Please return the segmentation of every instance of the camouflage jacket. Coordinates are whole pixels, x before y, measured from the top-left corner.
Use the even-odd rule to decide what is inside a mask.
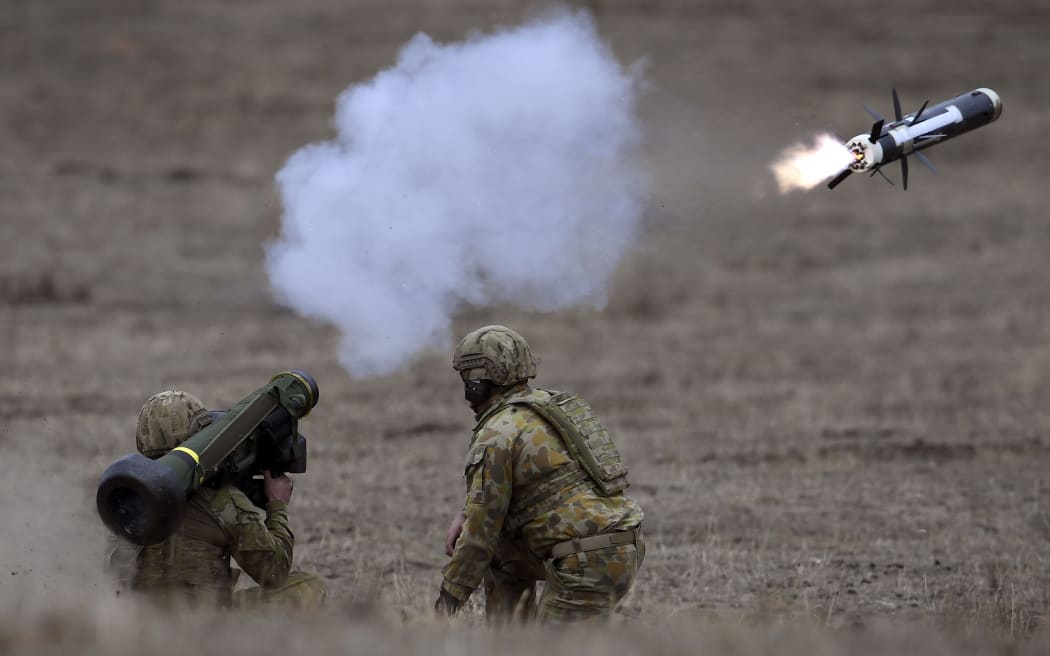
[[[190,498],[184,519],[177,532],[160,544],[139,547],[110,534],[107,540],[106,568],[114,575],[121,587],[146,592],[157,598],[181,597],[191,601],[202,601],[227,606],[231,603],[236,576],[230,565],[230,557],[262,587],[278,587],[285,582],[291,566],[294,538],[288,523],[286,503],[278,501],[270,501],[265,512],[252,504],[242,491],[231,485],[216,489],[201,488]]]
[[[605,498],[595,491],[594,486],[570,455],[557,430],[535,411],[527,406],[513,404],[513,400],[533,395],[551,395],[523,384],[510,389],[480,413],[465,463],[467,491],[463,529],[451,560],[443,570],[443,588],[463,602],[481,583],[500,539],[520,540],[538,559],[545,559],[551,547],[557,543],[610,531],[632,529],[641,523],[643,516],[640,506],[623,492]]]

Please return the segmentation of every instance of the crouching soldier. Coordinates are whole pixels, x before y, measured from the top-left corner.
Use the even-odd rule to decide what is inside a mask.
[[[446,552],[452,559],[443,570],[443,581],[435,607],[441,613],[454,614],[480,584],[485,583],[486,615],[491,619],[526,619],[537,614],[541,620],[575,621],[610,615],[632,585],[644,555],[640,524],[644,516],[638,503],[624,493],[627,470],[606,430],[583,399],[573,394],[531,388],[527,381],[536,376],[536,364],[528,344],[519,334],[503,326],[486,326],[468,334],[455,350],[453,365],[464,383],[466,399],[478,419],[464,464],[467,489],[464,510],[453,518],[446,540]],[[535,600],[535,583],[546,581],[541,599]]]
[[[273,477],[264,472],[265,510],[255,506],[241,490],[232,485],[203,486],[194,492],[187,504],[184,520],[174,534],[161,543],[143,547],[132,544],[112,534],[107,535],[106,568],[115,575],[121,588],[142,593],[159,602],[202,603],[224,607],[258,608],[273,605],[284,607],[315,608],[323,603],[326,593],[323,581],[315,575],[291,570],[294,541],[287,512],[294,484],[286,475]],[[138,451],[147,457],[158,458],[210,423],[211,417],[199,399],[189,393],[173,390],[160,393],[148,399],[140,411],[136,440]],[[233,591],[240,571],[231,568],[231,557],[259,586]]]

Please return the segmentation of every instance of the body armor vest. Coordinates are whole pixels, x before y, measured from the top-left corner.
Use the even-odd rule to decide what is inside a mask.
[[[627,475],[628,470],[609,434],[589,405],[582,397],[571,393],[540,389],[522,398],[508,398],[508,404],[526,405],[538,413],[557,430],[572,458],[594,483],[599,494],[607,497],[621,492],[628,487]]]
[[[545,492],[560,482],[563,487],[588,480],[593,484],[596,492],[602,496],[611,496],[628,488],[627,474],[628,470],[607,431],[586,401],[575,394],[542,389],[525,388],[520,393],[512,394],[482,415],[479,419],[475,432],[492,416],[507,406],[518,405],[529,407],[547,421],[558,433],[575,465],[572,470],[582,472],[581,476],[560,471],[548,481],[539,481],[532,489]],[[541,495],[531,492],[520,503],[521,507],[530,505]]]

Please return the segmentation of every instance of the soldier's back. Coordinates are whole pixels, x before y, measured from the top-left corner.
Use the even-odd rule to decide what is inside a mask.
[[[221,523],[221,510],[232,503],[233,489],[227,486],[218,489],[202,488],[195,493],[188,503],[183,521],[178,530],[164,542],[144,547],[138,551],[136,567],[131,578],[131,589],[145,593],[159,601],[205,603],[229,606],[232,600],[232,593],[236,578],[230,566],[229,538]]]
[[[622,491],[603,495],[600,488],[572,454],[566,439],[554,424],[536,409],[536,404],[544,404],[559,393],[546,390],[526,388],[521,394],[510,397],[504,405],[480,424],[474,448],[504,448],[513,462],[513,490],[505,524],[509,534],[519,534],[534,554],[545,554],[554,544],[611,531],[633,529],[640,525],[643,515],[638,503]]]

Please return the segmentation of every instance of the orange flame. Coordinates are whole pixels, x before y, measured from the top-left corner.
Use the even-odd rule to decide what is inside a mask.
[[[848,167],[851,161],[851,156],[845,145],[832,135],[820,134],[815,137],[813,147],[807,147],[800,143],[783,151],[778,160],[771,165],[773,172],[776,177],[779,191],[782,195],[797,189],[809,190]]]

